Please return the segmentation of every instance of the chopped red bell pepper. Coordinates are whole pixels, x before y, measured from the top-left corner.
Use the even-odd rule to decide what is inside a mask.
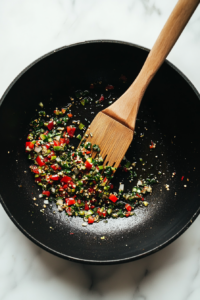
[[[48,125],[47,126],[48,129],[51,130],[53,129],[54,125],[53,121],[49,121]]]
[[[44,166],[45,164],[42,160],[40,156],[37,156],[36,161],[37,162],[39,166]]]
[[[127,217],[131,216],[130,215],[130,211],[129,211],[124,215]]]
[[[61,178],[57,175],[50,175],[50,179],[54,181],[56,181],[60,179]]]
[[[67,114],[69,118],[73,117],[73,114],[69,113]]]
[[[42,134],[46,135],[50,132],[48,131],[46,131]]]
[[[89,206],[86,202],[85,205],[84,209],[86,210],[89,210]]]
[[[86,160],[85,162],[85,166],[87,170],[90,170],[92,168],[93,164]]]
[[[106,217],[107,213],[105,209],[102,213],[102,216],[105,217]]]
[[[49,162],[49,159],[46,157],[44,157],[43,162],[46,162],[44,163]]]
[[[110,184],[110,189],[113,189],[114,187],[114,186],[111,182]]]
[[[66,111],[66,109],[62,108],[61,110],[64,115]]]
[[[76,187],[76,186],[73,181],[70,181],[69,184],[70,184],[72,189],[75,189]]]
[[[94,218],[91,216],[89,216],[88,221],[89,225],[90,224],[94,223]]]
[[[54,142],[54,146],[59,146],[59,141],[56,140],[52,141]]]
[[[35,180],[35,182],[41,182],[41,177],[36,177]]]
[[[68,188],[68,184],[64,184],[66,185],[63,185],[63,189],[67,189]]]
[[[60,137],[59,145],[68,144],[69,144],[69,139],[61,138]]]
[[[181,178],[181,181],[183,181],[184,177],[183,175]]]
[[[60,166],[56,164],[52,164],[51,167],[54,171],[59,170],[61,170],[61,167]]]
[[[26,150],[33,149],[34,147],[34,143],[30,142],[26,142],[25,147],[26,145]],[[29,149],[27,149],[28,146]]]
[[[61,180],[61,182],[63,182],[67,183],[73,180],[72,179],[72,178],[68,176],[64,176]]]
[[[111,194],[109,197],[110,200],[115,203],[118,199],[114,194]]]
[[[126,204],[125,207],[125,208],[127,211],[131,211],[132,209],[132,208],[130,204]]]
[[[53,156],[55,156],[55,152],[54,151],[50,151],[52,152],[47,156],[49,159]]]
[[[67,139],[65,139],[67,146],[70,142],[69,138],[66,138]]]
[[[47,196],[48,198],[50,195],[50,191],[43,191],[42,194]]]
[[[87,150],[89,151],[86,151],[86,153],[87,155],[92,153],[90,152],[92,151]]]
[[[74,198],[70,197],[72,198],[65,198],[65,201],[67,205],[71,205],[75,204],[75,202]]]
[[[67,132],[71,138],[72,137],[73,137],[75,133],[76,129],[76,128],[71,126],[67,126]]]
[[[31,169],[33,173],[38,174],[39,174],[39,171],[37,166],[32,166]]]
[[[88,187],[88,192],[91,193],[95,192],[94,191],[94,189],[90,187],[89,189]]]
[[[66,209],[67,214],[70,216],[72,215],[71,208],[72,207],[70,207]],[[70,234],[71,234],[71,233],[70,232]]]
[[[137,193],[136,192],[136,196],[139,198],[142,198],[142,196]]]
[[[46,145],[45,143],[45,147],[47,148],[47,151],[50,147],[50,144],[48,143]]]

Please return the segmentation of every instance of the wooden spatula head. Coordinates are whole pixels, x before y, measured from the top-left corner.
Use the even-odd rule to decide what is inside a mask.
[[[104,160],[103,165],[113,166],[116,168],[118,167],[126,152],[133,138],[133,131],[117,121],[106,115],[102,111],[96,115],[96,116],[88,128],[85,134],[86,136],[85,138],[87,142],[98,145],[100,149],[100,154]],[[94,158],[98,153],[92,150],[92,157]]]

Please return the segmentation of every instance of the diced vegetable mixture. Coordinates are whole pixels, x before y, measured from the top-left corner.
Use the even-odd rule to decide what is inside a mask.
[[[37,119],[33,120],[30,124],[31,128],[27,138],[25,147],[28,157],[32,162],[30,169],[35,177],[35,182],[41,187],[42,191],[40,197],[56,202],[57,208],[60,212],[64,211],[69,216],[81,217],[90,224],[109,217],[115,218],[124,217],[128,217],[134,215],[134,209],[138,206],[148,206],[148,202],[144,200],[145,194],[152,192],[152,184],[156,183],[156,179],[142,179],[138,180],[137,185],[132,187],[132,191],[124,193],[124,184],[119,183],[119,192],[113,192],[113,186],[112,182],[116,169],[110,166],[103,167],[103,159],[100,154],[100,149],[98,145],[92,144],[83,139],[81,134],[77,134],[76,129],[82,130],[86,127],[83,123],[77,122],[73,125],[68,126],[68,121],[74,117],[67,107],[65,108],[55,109],[52,117],[46,116],[46,111],[40,111]],[[135,176],[133,169],[134,163],[127,161],[124,170],[130,172],[130,176]],[[88,103],[88,99],[83,96],[78,90],[76,97],[80,97],[81,104],[84,106]],[[76,150],[73,144],[73,138],[81,139],[81,144]],[[97,154],[94,160],[91,156],[91,151],[95,151]],[[113,86],[107,85],[105,90],[112,90]],[[102,94],[98,102],[105,100]],[[152,148],[156,145],[152,142],[150,147]]]

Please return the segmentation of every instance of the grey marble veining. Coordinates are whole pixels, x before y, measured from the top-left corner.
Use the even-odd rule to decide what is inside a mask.
[[[45,299],[52,300],[56,298],[62,299],[89,300],[98,299],[119,300],[123,299],[144,300],[167,300],[171,299],[182,300],[200,300],[200,216],[194,223],[179,239],[161,251],[151,256],[138,261],[121,265],[107,266],[92,266],[77,264],[57,258],[39,248],[27,239],[12,223],[0,205],[0,300],[26,300]],[[175,3],[173,0],[122,0],[87,0],[83,1],[79,0],[0,0],[0,7],[0,95],[2,95],[6,88],[19,72],[38,57],[58,47],[81,41],[95,39],[113,39],[129,41],[146,47],[151,48]],[[168,58],[174,64],[191,80],[198,90],[200,90],[200,7],[199,7]]]

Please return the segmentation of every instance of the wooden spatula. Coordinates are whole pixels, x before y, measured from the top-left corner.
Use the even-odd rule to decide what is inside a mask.
[[[146,60],[139,74],[133,83],[125,93],[113,104],[105,109],[96,116],[89,127],[86,132],[86,141],[96,144],[100,147],[100,154],[104,160],[104,166],[106,165],[118,167],[128,148],[133,138],[136,119],[140,104],[146,89],[159,68],[162,64],[183,30],[199,3],[199,0],[179,0],[168,19],[155,43]],[[96,153],[94,150],[91,157],[95,157]]]

